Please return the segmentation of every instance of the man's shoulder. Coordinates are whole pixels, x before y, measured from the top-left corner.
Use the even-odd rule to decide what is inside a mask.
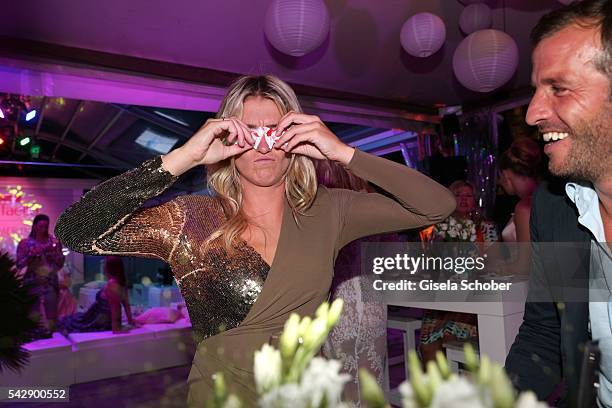
[[[533,197],[533,205],[536,210],[541,210],[548,209],[551,207],[555,207],[557,211],[562,210],[573,210],[573,205],[565,192],[565,186],[568,180],[555,180],[545,181],[540,184]]]
[[[585,237],[578,220],[579,215],[577,209],[565,192],[565,186],[569,180],[554,180],[541,183],[533,197],[532,215],[534,222],[534,226],[539,232],[541,241],[583,241]]]

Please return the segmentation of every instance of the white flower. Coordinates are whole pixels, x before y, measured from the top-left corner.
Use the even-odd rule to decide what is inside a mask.
[[[293,383],[289,383],[273,389],[260,397],[258,403],[259,406],[263,408],[285,408],[289,407],[294,408],[307,408],[309,405],[309,400],[307,396],[298,384]]]
[[[399,385],[398,389],[402,398],[402,408],[418,408],[419,406],[416,401],[414,391],[409,381],[404,381]]]
[[[340,373],[341,367],[341,363],[336,360],[327,360],[320,357],[316,357],[311,360],[309,365],[302,376],[301,384],[301,388],[304,394],[308,396],[311,407],[319,407],[324,397],[327,403],[327,407],[336,407],[340,402],[341,395],[345,384],[350,380],[350,375]]]
[[[449,226],[454,226],[458,223],[457,222],[453,217],[449,217]]]
[[[230,394],[227,399],[223,405],[223,408],[241,408],[242,404],[239,398],[233,394]]]
[[[536,396],[532,391],[528,391],[520,394],[518,399],[515,404],[515,408],[547,408],[548,404],[538,401]]]
[[[282,371],[281,353],[268,344],[264,344],[260,350],[255,352],[254,357],[254,373],[257,390],[260,394],[266,392],[280,384]]]
[[[280,337],[280,346],[281,354],[287,359],[291,359],[295,352],[298,345],[299,331],[300,318],[298,314],[292,313],[287,321],[285,322],[284,329]]]
[[[478,388],[463,377],[455,377],[454,380],[443,382],[434,394],[430,408],[485,408],[486,406],[480,398],[479,392]]]
[[[441,223],[439,226],[441,231],[447,231],[448,229],[448,224],[444,223]]]
[[[327,336],[328,332],[327,321],[327,316],[319,316],[314,319],[306,331],[303,336],[303,346],[312,349],[318,348],[324,341]]]
[[[451,238],[456,238],[458,236],[458,232],[454,229],[450,229],[448,233]]]
[[[465,241],[468,239],[468,232],[464,229],[465,230],[461,230],[461,239]]]

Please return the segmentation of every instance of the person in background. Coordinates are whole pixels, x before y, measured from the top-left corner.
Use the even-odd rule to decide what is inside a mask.
[[[19,269],[25,268],[23,279],[24,284],[32,285],[33,291],[39,298],[39,302],[36,312],[40,312],[41,318],[41,331],[38,335],[47,338],[54,329],[58,314],[58,298],[59,294],[58,271],[64,264],[65,258],[62,252],[62,245],[56,238],[49,233],[49,217],[44,214],[38,214],[34,218],[29,236],[19,242],[16,253],[16,264]]]
[[[91,305],[87,311],[67,316],[59,320],[58,325],[58,330],[63,333],[80,332],[91,332],[112,330],[113,334],[119,334],[129,332],[131,326],[136,326],[133,319],[129,302],[127,283],[123,262],[121,258],[116,256],[110,256],[105,258],[104,270],[108,281],[102,289],[97,293],[95,302]],[[129,326],[122,326],[122,307],[124,307]]]
[[[397,241],[397,234],[386,234],[362,238],[352,242],[341,249],[336,260],[330,296],[332,300],[338,298],[344,299],[344,307],[340,320],[330,333],[323,347],[323,354],[329,358],[339,359],[343,364],[343,371],[351,375],[351,380],[345,386],[343,400],[351,402],[354,407],[366,406],[361,397],[358,370],[364,367],[375,378],[379,385],[383,388],[384,374],[384,364],[386,352],[386,309],[383,303],[382,292],[374,290],[369,275],[363,272],[361,266],[361,250],[363,242]],[[328,188],[339,188],[368,193],[374,192],[367,182],[336,164],[329,161],[315,161],[318,183]]]
[[[493,242],[497,240],[497,234],[493,225],[477,214],[475,187],[470,182],[459,180],[452,183],[449,188],[455,196],[457,203],[456,209],[451,216],[433,228],[432,242],[450,241],[477,242],[475,243]],[[477,315],[463,313],[432,310],[426,310],[423,316],[420,338],[420,350],[423,363],[435,359],[436,351],[443,351],[443,344],[448,341],[465,341],[477,338]],[[474,230],[461,237],[461,233],[457,236],[449,235],[451,220],[460,224],[470,219],[475,225]]]
[[[538,185],[538,180],[543,159],[543,153],[536,142],[527,138],[522,138],[513,142],[509,149],[502,154],[499,160],[500,176],[499,181],[506,194],[518,196],[520,200],[516,205],[511,217],[501,234],[503,242],[530,242],[529,223],[532,201],[532,196]]]
[[[522,138],[513,142],[511,146],[499,158],[499,183],[506,194],[520,198],[508,222],[502,231],[501,238],[504,243],[510,243],[506,247],[506,257],[502,262],[501,259],[496,266],[498,275],[528,277],[530,268],[531,254],[530,245],[523,244],[531,241],[529,227],[530,216],[532,205],[532,196],[538,186],[543,160],[543,153],[539,145],[531,139]]]
[[[74,297],[71,292],[71,288],[72,284],[70,271],[68,271],[66,267],[64,267],[58,271],[59,296],[58,299],[58,319],[75,313],[77,307],[77,303]]]

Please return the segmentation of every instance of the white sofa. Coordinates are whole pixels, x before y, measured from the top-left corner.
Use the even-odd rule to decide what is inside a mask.
[[[148,324],[124,334],[114,334],[110,331],[86,333],[72,333],[66,338],[56,332],[51,339],[39,340],[28,344],[24,347],[31,351],[30,363],[22,373],[18,374],[10,372],[0,374],[0,385],[5,386],[63,386],[155,370],[189,364],[193,358],[195,347],[191,333],[191,325],[189,320],[181,319],[171,324]]]
[[[0,373],[0,385],[5,386],[67,386],[75,382],[74,373],[72,369],[74,356],[72,350],[72,343],[59,333],[54,333],[52,338],[39,340],[27,344],[23,347],[30,352],[30,361],[27,367],[19,373],[8,371]]]

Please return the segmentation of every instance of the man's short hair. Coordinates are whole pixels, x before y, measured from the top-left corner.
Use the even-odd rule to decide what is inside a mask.
[[[572,24],[576,24],[585,28],[600,28],[601,36],[602,52],[595,62],[596,69],[607,75],[612,84],[612,0],[584,0],[575,2],[567,6],[551,12],[543,16],[531,32],[531,40],[535,46],[544,39],[554,34],[564,28]]]

